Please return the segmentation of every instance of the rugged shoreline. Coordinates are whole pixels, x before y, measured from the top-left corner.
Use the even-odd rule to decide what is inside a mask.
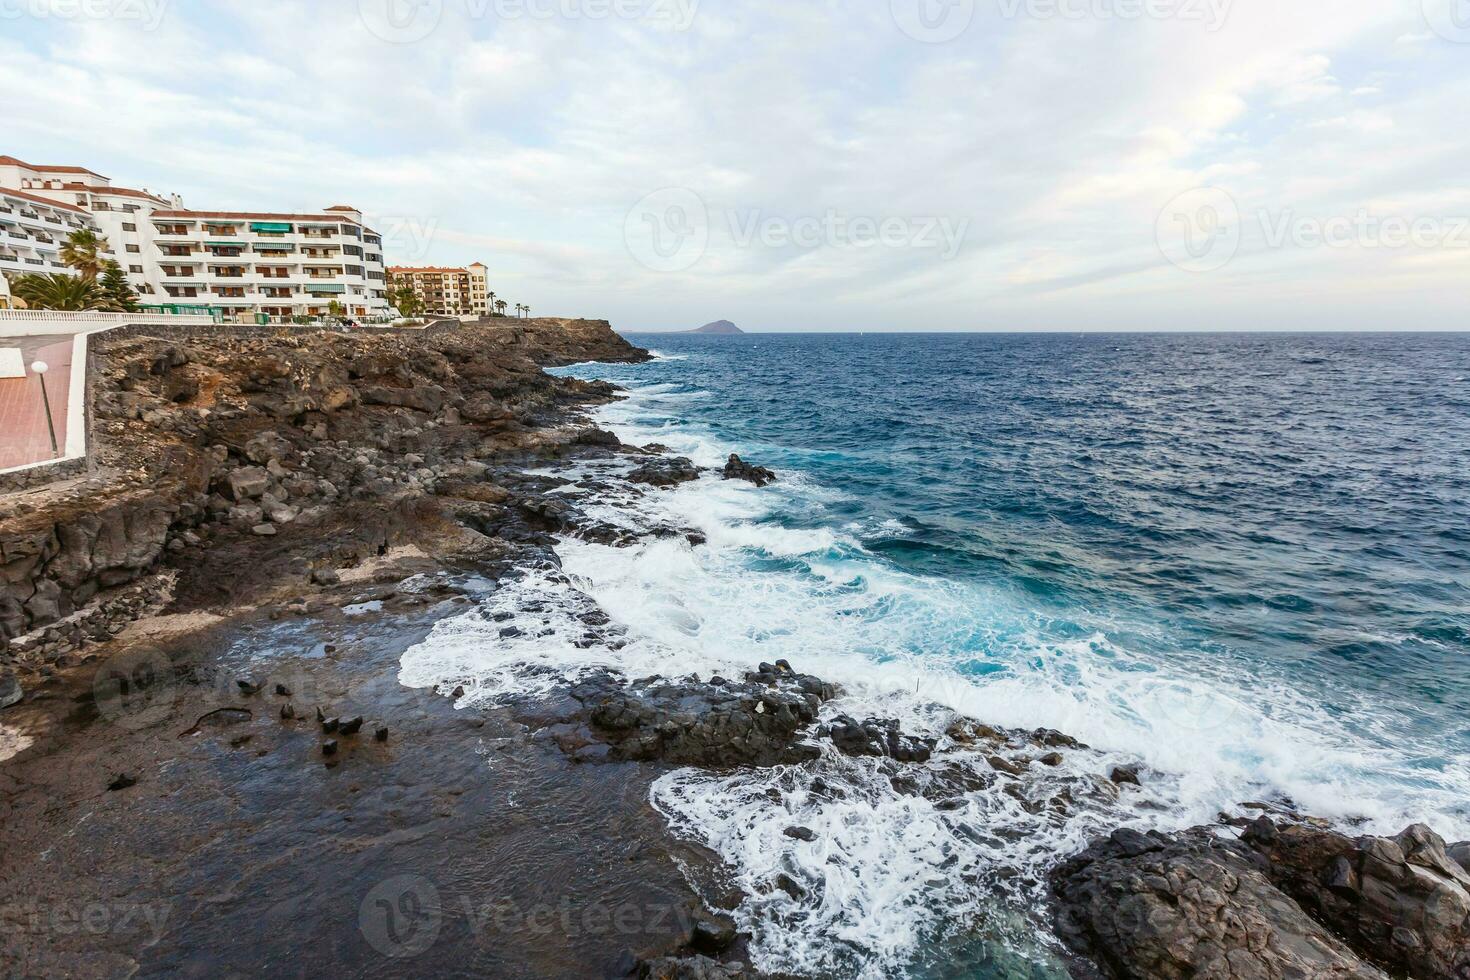
[[[901,794],[943,810],[974,794],[1005,793],[1024,807],[1090,807],[1149,777],[1129,768],[1074,774],[1058,769],[1063,754],[1084,749],[1061,732],[1008,732],[962,717],[936,733],[905,733],[894,720],[833,714],[841,690],[782,661],[735,677],[631,677],[595,671],[546,695],[479,702],[473,690],[412,688],[399,683],[399,656],[442,622],[477,608],[530,573],[564,578],[554,546],[563,535],[618,548],[638,535],[588,516],[588,505],[627,493],[653,494],[703,476],[690,462],[591,427],[582,412],[617,396],[609,386],[547,377],[538,366],[647,357],[595,321],[537,321],[368,338],[297,332],[226,338],[124,336],[100,347],[96,415],[109,474],[93,483],[3,502],[1,636],[30,634],[0,653],[19,669],[22,701],[0,714],[0,792],[11,806],[0,826],[0,955],[26,973],[120,976],[259,970],[562,976],[756,976],[730,912],[754,896],[728,888],[718,855],[675,835],[648,801],[655,778],[686,765],[713,771],[804,764],[829,756],[865,760]],[[1455,870],[1464,854],[1413,829],[1400,841],[1347,840],[1287,810],[1231,841],[1222,827],[1169,836],[1120,831],[1059,867],[1052,877],[1058,932],[1080,955],[1071,970],[1120,976],[1377,975],[1374,963],[1416,976],[1458,976],[1470,896]],[[821,885],[792,871],[756,886],[780,902],[819,901]],[[618,648],[618,626],[591,602],[580,614],[582,642]],[[538,628],[535,598],[494,626],[505,638]],[[717,477],[765,485],[779,475],[734,457]],[[587,462],[618,465],[626,484],[560,474]],[[639,533],[703,544],[693,529],[662,525]],[[786,837],[819,846],[811,829],[793,823]],[[104,929],[67,928],[90,914]]]

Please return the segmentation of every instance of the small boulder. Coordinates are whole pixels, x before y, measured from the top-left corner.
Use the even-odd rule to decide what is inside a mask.
[[[777,480],[775,472],[769,469],[747,463],[735,454],[731,454],[723,470],[723,478],[727,480],[744,480],[752,483],[759,487],[763,487]]]

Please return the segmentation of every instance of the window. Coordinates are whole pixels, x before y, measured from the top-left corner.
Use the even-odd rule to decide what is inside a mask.
[[[137,227],[135,223],[122,223],[122,229],[127,232],[137,232]]]
[[[128,253],[140,253],[140,246],[134,244],[130,244],[125,246]]]
[[[139,265],[129,265],[129,273],[142,274],[144,271],[143,267]]]

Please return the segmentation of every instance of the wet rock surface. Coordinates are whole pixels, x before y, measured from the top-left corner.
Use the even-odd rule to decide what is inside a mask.
[[[699,470],[687,457],[667,457],[653,460],[642,465],[632,471],[627,477],[630,482],[665,488],[675,486],[681,483],[691,482],[699,478]]]
[[[1059,936],[1076,950],[1092,957],[1105,974],[1114,977],[1184,978],[1201,977],[1331,977],[1382,980],[1386,974],[1366,964],[1276,888],[1244,848],[1220,840],[1204,829],[1175,837],[1120,829],[1064,864],[1055,872]]]
[[[738,682],[716,677],[708,681],[649,679],[629,681],[610,671],[577,683],[569,692],[567,710],[546,733],[583,761],[618,760],[656,761],[713,768],[796,764],[816,758],[821,750],[803,737],[817,719],[821,705],[837,695],[834,687],[812,676],[783,671],[774,675],[751,673]]]
[[[760,488],[778,480],[775,472],[767,468],[747,463],[735,454],[731,454],[722,472],[723,478],[727,480],[742,480],[750,482]]]
[[[1410,827],[1394,838],[1347,837],[1309,820],[1279,825],[1266,815],[1248,824],[1239,840],[1217,828],[1201,828],[1175,835],[1117,830],[1053,872],[1059,935],[1076,950],[1092,957],[1107,975],[1172,978],[1204,976],[1319,977],[1383,977],[1387,975],[1459,980],[1470,974],[1470,876],[1448,854],[1443,840],[1422,824]]]

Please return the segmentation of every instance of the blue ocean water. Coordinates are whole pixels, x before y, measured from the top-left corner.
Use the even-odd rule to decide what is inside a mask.
[[[1013,913],[998,912],[992,896],[1039,888],[1046,867],[1109,825],[1188,827],[1251,800],[1296,805],[1347,825],[1392,832],[1421,819],[1455,840],[1470,836],[1470,335],[630,335],[660,356],[648,365],[576,365],[565,372],[624,384],[630,397],[599,412],[627,442],[658,442],[711,466],[733,451],[781,472],[781,482],[764,490],[711,478],[641,499],[639,520],[697,526],[711,539],[704,549],[666,541],[620,550],[569,540],[559,550],[577,585],[631,632],[626,648],[589,652],[554,634],[490,655],[474,623],[446,629],[407,667],[420,684],[452,677],[492,694],[512,662],[571,668],[590,657],[643,672],[708,669],[781,657],[849,686],[858,711],[902,717],[909,728],[943,730],[934,706],[1000,725],[1060,728],[1099,752],[1067,763],[1092,774],[1125,759],[1147,766],[1146,789],[1110,803],[1042,811],[976,795],[966,813],[937,812],[846,770],[861,807],[828,801],[795,776],[675,774],[659,782],[654,801],[678,828],[719,850],[755,895],[776,871],[805,870],[828,897],[810,908],[755,902],[743,909],[763,966],[824,975],[914,975],[939,934],[985,935],[1036,960],[1048,945],[1022,899]],[[780,833],[794,820],[818,830],[823,851],[811,854]],[[602,516],[630,520],[628,505]]]

